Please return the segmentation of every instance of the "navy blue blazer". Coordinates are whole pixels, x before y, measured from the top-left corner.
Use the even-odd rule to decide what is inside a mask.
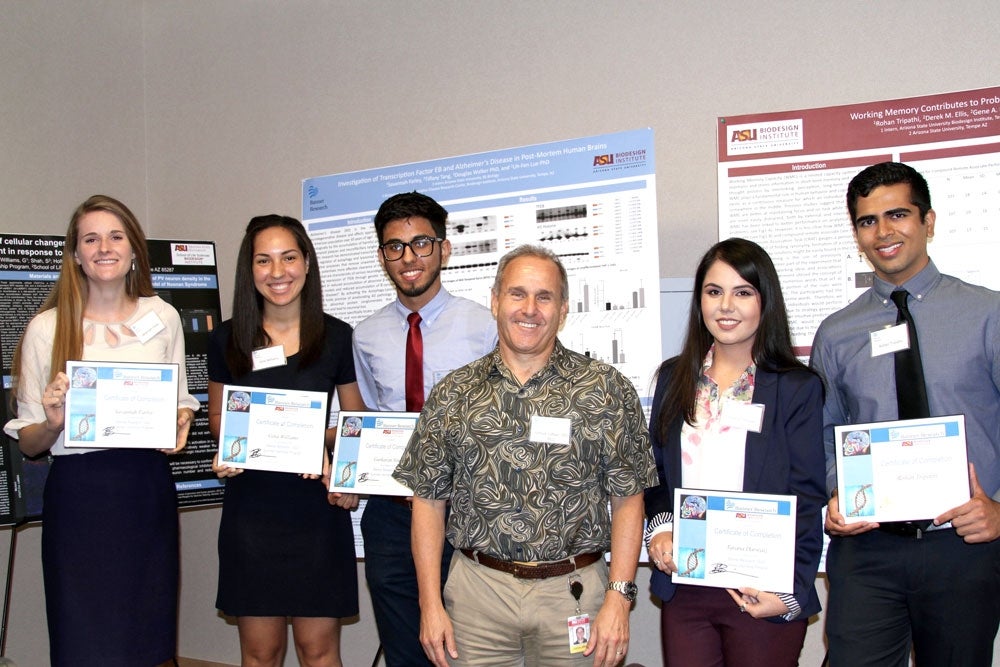
[[[822,508],[826,503],[825,462],[822,425],[823,386],[819,376],[805,370],[794,370],[781,373],[770,372],[757,368],[752,402],[765,405],[761,433],[747,432],[743,492],[797,495],[796,548],[793,595],[802,609],[798,621],[819,612],[821,607],[814,587],[823,543]],[[650,431],[660,485],[645,490],[645,512],[649,519],[662,512],[673,512],[674,489],[681,486],[681,431],[683,417],[676,418],[669,426],[666,442],[662,442],[656,423],[675,359],[671,359],[659,375],[652,405]],[[651,580],[651,591],[666,603],[673,597],[675,586],[668,575],[654,568]],[[768,620],[783,621],[779,616]]]

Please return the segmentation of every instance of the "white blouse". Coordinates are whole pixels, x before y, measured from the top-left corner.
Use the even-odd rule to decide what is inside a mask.
[[[180,319],[175,309],[158,297],[139,297],[135,311],[122,323],[104,323],[84,319],[84,344],[82,361],[174,363],[178,364],[178,407],[198,411],[200,402],[188,392],[184,339]],[[3,430],[10,436],[16,439],[21,428],[46,421],[45,412],[41,400],[50,378],[52,349],[56,322],[56,309],[49,309],[35,316],[26,327],[21,353],[21,376],[18,381],[18,417],[7,422]],[[129,327],[153,312],[164,326],[143,343]],[[52,456],[87,453],[101,450],[86,448],[65,448],[61,432],[50,450]]]

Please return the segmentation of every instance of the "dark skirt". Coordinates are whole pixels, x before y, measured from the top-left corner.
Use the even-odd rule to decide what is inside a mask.
[[[350,512],[330,505],[321,481],[304,479],[296,474],[248,470],[227,480],[219,536],[219,585],[216,606],[229,616],[348,617],[358,614],[357,570]]]
[[[179,557],[177,498],[166,455],[152,450],[113,450],[55,457],[44,490],[42,557],[52,667],[150,667],[174,658],[176,649]]]

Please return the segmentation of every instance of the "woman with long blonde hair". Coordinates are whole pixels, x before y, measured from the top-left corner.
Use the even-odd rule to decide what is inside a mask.
[[[175,453],[184,447],[191,421],[200,404],[187,390],[183,333],[177,312],[153,292],[146,239],[134,215],[123,203],[108,196],[94,194],[74,210],[65,238],[60,275],[45,303],[27,327],[14,355],[13,374],[17,416],[6,424],[5,433],[18,440],[21,451],[30,458],[49,452],[54,457],[44,489],[42,553],[51,666],[137,667],[172,664],[176,648],[179,557],[176,490],[165,453],[148,449],[90,449],[65,447],[65,401],[70,382],[65,372],[67,360],[176,363],[179,369],[176,448],[166,453]]]

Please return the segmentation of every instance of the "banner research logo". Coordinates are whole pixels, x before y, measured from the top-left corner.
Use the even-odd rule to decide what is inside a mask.
[[[325,201],[325,198],[319,197],[320,191],[318,187],[314,184],[309,184],[306,189],[307,200],[307,204],[309,212],[315,212],[327,210],[329,208]]]

